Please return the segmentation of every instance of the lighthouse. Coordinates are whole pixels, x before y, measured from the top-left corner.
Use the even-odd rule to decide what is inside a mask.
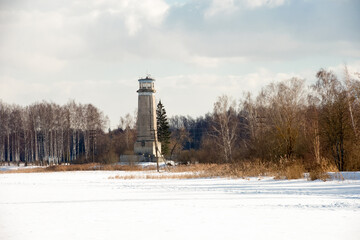
[[[138,96],[138,104],[137,129],[137,138],[134,147],[134,152],[138,155],[142,155],[147,158],[160,157],[161,149],[161,145],[158,141],[157,136],[157,127],[156,110],[155,93],[156,91],[154,86],[155,80],[149,76],[145,78],[138,79],[139,85],[139,89],[137,90]]]

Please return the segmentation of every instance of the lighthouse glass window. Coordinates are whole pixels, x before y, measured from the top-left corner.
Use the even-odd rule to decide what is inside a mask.
[[[141,84],[141,88],[151,88],[151,83],[145,82]]]

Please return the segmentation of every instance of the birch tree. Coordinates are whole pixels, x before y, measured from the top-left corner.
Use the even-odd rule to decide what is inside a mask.
[[[335,163],[340,172],[345,169],[346,155],[346,142],[349,136],[349,131],[351,127],[349,123],[349,116],[347,100],[347,94],[344,87],[333,72],[322,69],[315,75],[318,79],[313,88],[316,92],[319,99],[320,109],[321,135],[323,136],[324,142],[330,150]]]
[[[348,109],[349,111],[352,129],[354,133],[355,139],[357,141],[359,141],[359,132],[358,127],[359,115],[359,109],[360,101],[359,97],[360,91],[359,92],[360,86],[360,81],[358,81],[351,77],[351,75],[346,65],[345,64],[344,71],[344,79],[346,91]]]
[[[235,142],[237,136],[236,135],[238,124],[236,120],[237,113],[236,110],[236,105],[235,101],[231,98],[225,95],[218,97],[218,98],[214,105],[213,116],[213,123],[212,128],[213,132],[209,134],[214,138],[216,143],[220,149],[222,153],[223,159],[226,162],[231,162],[233,159],[233,150]]]
[[[0,128],[0,161],[2,165],[6,162],[4,161],[10,162],[9,158],[7,158],[9,155],[9,124],[8,126],[9,118],[9,110],[7,105],[0,100],[0,123],[1,121]],[[6,148],[7,145],[7,150]]]

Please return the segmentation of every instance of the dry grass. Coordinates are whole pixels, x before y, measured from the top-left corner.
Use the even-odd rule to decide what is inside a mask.
[[[113,177],[109,177],[109,179],[166,179],[185,179],[206,178],[217,177],[222,176],[222,172],[224,172],[224,168],[228,167],[224,164],[225,165],[213,164],[196,164],[192,165],[180,165],[173,167],[166,167],[166,173],[174,173],[172,174],[160,174],[152,173],[154,174],[134,175],[117,175]]]
[[[294,179],[304,178],[304,173],[306,172],[304,164],[300,161],[299,160],[287,159],[281,159],[280,163],[279,164],[278,171],[274,174],[276,179],[289,179],[287,180]]]
[[[175,173],[184,172],[197,172],[208,177],[217,177],[240,178],[250,177],[265,176],[272,176],[275,172],[275,168],[270,164],[265,164],[258,160],[247,161],[243,161],[235,163],[229,164],[205,164],[185,165],[177,166],[169,169],[170,172],[177,172]]]
[[[166,172],[171,174],[159,174],[129,175],[119,175],[109,178],[114,179],[179,179],[202,178],[212,178],[216,177],[235,178],[261,177],[268,176],[272,176],[276,179],[296,179],[303,178],[305,172],[309,172],[308,180],[313,180],[320,179],[326,181],[329,177],[327,172],[337,172],[336,167],[329,161],[323,159],[320,164],[305,164],[302,160],[288,159],[282,159],[278,162],[263,162],[258,159],[253,160],[241,161],[230,164],[202,164],[182,165],[165,168]],[[57,165],[41,168],[29,168],[5,171],[0,173],[21,173],[44,172],[75,171],[93,171],[97,170],[114,171],[140,171],[155,170],[155,167],[148,167],[144,168],[138,165],[108,165],[89,163],[90,164]]]
[[[144,168],[142,166],[134,165],[105,165],[94,163],[88,163],[90,164],[85,164],[63,165],[55,165],[46,167],[32,168],[25,168],[21,169],[4,171],[0,172],[1,173],[30,173],[49,172],[53,172],[74,171],[94,171],[98,170],[109,171],[139,171],[152,170],[156,169],[154,167],[150,167]]]
[[[330,177],[328,173],[329,172],[338,172],[338,170],[334,164],[330,161],[326,159],[321,159],[321,163],[313,166],[312,167],[309,172],[309,176],[308,179],[313,181],[318,179],[324,181],[328,180]],[[342,175],[340,174],[341,178],[343,179]]]
[[[189,165],[178,165],[173,167],[169,167],[166,169],[170,172],[182,173],[183,172],[199,172],[206,171],[212,168],[218,168],[221,166],[218,164],[193,164]]]
[[[175,174],[163,174],[159,175],[155,174],[135,175],[119,175],[109,178],[112,179],[183,179],[206,178],[224,177],[227,178],[246,178],[250,177],[273,176],[282,176],[277,169],[277,165],[269,163],[265,164],[258,160],[252,161],[246,161],[230,164],[205,164],[183,165],[168,168],[166,172],[171,172]],[[279,179],[293,179],[297,177],[299,178],[303,177],[304,170],[300,173],[294,172],[289,169],[295,169],[289,167],[286,176],[282,177],[276,177]],[[295,170],[299,171],[298,169]]]
[[[144,167],[137,165],[98,165],[99,167],[100,168],[96,170],[114,171],[143,171],[156,170],[156,167],[154,166],[148,166]]]
[[[207,178],[212,177],[205,173],[197,173],[196,172],[192,173],[179,174],[169,175],[170,174],[162,175],[149,174],[141,175],[117,175],[113,177],[109,177],[109,179],[122,179],[126,180],[133,179],[190,179],[203,178]]]
[[[336,172],[336,168],[328,161],[324,159],[322,160],[322,164],[318,165],[310,164],[305,164],[304,161],[295,159],[282,159],[278,162],[263,162],[257,159],[258,160],[253,160],[243,161],[231,164],[203,164],[183,165],[167,168],[167,171],[175,174],[154,174],[115,176],[110,179],[180,179],[203,178],[212,178],[216,177],[235,178],[262,177],[268,176],[277,179],[299,179],[304,177],[304,173],[309,171],[309,180],[314,180],[319,179],[326,180],[328,176],[327,172],[331,171]]]

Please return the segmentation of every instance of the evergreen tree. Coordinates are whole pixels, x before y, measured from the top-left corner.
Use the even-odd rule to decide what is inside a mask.
[[[156,112],[157,114],[157,133],[158,139],[161,143],[161,152],[163,155],[167,155],[169,152],[169,145],[170,135],[171,133],[169,129],[169,124],[166,113],[165,109],[161,101],[159,101]]]

